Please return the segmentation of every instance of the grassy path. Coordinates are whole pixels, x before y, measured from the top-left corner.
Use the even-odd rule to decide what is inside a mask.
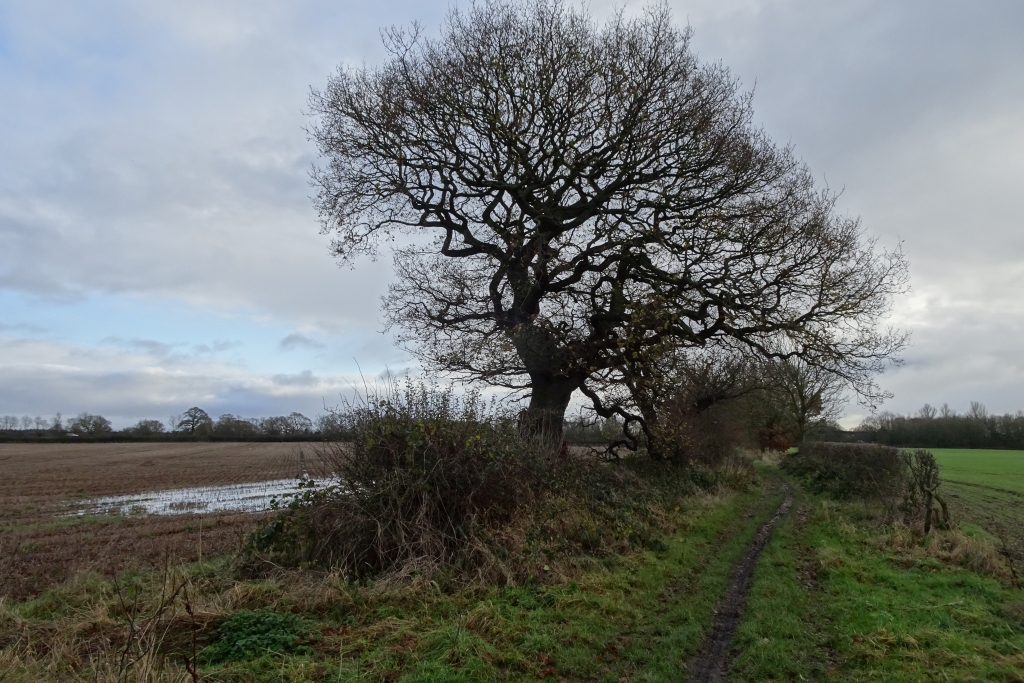
[[[797,513],[781,523],[756,570],[745,617],[737,632],[732,681],[798,680],[887,681],[1024,681],[1024,592],[1005,587],[995,580],[928,556],[921,548],[898,543],[872,528],[876,521],[862,505],[843,506],[805,494],[795,485]]]
[[[619,565],[562,586],[508,589],[494,593],[490,601],[502,626],[502,641],[479,642],[480,663],[451,669],[437,664],[437,657],[430,666],[416,667],[398,680],[409,682],[511,680],[615,681],[678,682],[684,662],[693,656],[712,619],[713,611],[729,585],[733,564],[781,502],[781,490],[772,489],[767,497],[762,491],[734,497],[726,501],[709,501],[707,510],[690,510],[682,533],[668,542],[664,550],[637,556]]]
[[[790,487],[784,483],[785,498],[773,517],[762,527],[734,568],[731,582],[715,611],[712,623],[699,654],[689,666],[693,683],[717,683],[727,679],[731,660],[731,650],[737,626],[742,618],[752,577],[760,555],[770,540],[774,528],[790,511],[793,501]]]

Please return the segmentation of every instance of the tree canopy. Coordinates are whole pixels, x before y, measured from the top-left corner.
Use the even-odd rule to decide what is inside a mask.
[[[838,375],[868,398],[878,394],[872,378],[905,343],[902,334],[878,328],[892,297],[906,286],[906,264],[901,251],[880,251],[855,219],[838,214],[835,194],[817,187],[807,167],[753,124],[752,98],[722,64],[702,63],[690,49],[690,30],[676,28],[666,6],[653,6],[634,19],[620,13],[600,27],[586,12],[552,0],[490,0],[450,12],[439,37],[428,38],[419,27],[387,32],[388,60],[376,67],[342,68],[310,97],[311,133],[322,158],[311,174],[323,230],[333,235],[333,253],[344,262],[404,233],[393,249],[398,278],[383,303],[388,322],[400,328],[399,339],[429,367],[472,379],[531,391],[528,417],[557,432],[573,391],[582,390],[603,414],[610,414],[600,388],[628,376],[630,366],[664,344],[700,349],[722,338],[765,356],[794,357]]]

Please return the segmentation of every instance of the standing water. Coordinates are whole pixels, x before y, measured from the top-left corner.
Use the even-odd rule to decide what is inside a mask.
[[[72,514],[153,515],[168,515],[198,512],[234,511],[253,512],[270,510],[273,500],[285,502],[302,488],[307,489],[314,485],[308,479],[278,479],[249,483],[174,489],[98,498],[88,501]]]

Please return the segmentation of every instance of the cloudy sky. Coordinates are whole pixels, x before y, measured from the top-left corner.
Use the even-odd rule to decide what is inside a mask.
[[[388,258],[340,269],[331,259],[308,198],[307,173],[316,156],[304,132],[306,95],[339,66],[381,61],[380,27],[417,21],[435,31],[450,2],[218,2],[61,2],[6,0],[0,4],[0,414],[101,413],[122,427],[141,418],[163,418],[198,404],[214,415],[318,414],[360,375],[407,368],[409,360],[382,331],[378,303],[391,274]],[[676,21],[694,27],[694,47],[703,59],[723,62],[754,90],[756,117],[776,141],[792,143],[822,183],[843,192],[840,205],[889,247],[902,241],[910,259],[913,292],[898,302],[893,322],[914,334],[903,367],[887,372],[881,383],[896,394],[887,409],[909,413],[928,401],[962,410],[974,399],[996,412],[1024,410],[1024,2],[1016,0],[937,1],[674,0]],[[606,17],[615,4],[594,1],[593,14]],[[863,413],[853,405],[846,422],[854,425]]]

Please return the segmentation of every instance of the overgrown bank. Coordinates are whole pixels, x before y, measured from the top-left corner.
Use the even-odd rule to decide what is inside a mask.
[[[552,675],[575,680],[617,680],[645,674],[664,681],[678,673],[681,660],[691,655],[727,581],[733,561],[777,505],[781,495],[758,488],[743,492],[704,492],[684,498],[664,519],[675,531],[663,537],[663,545],[622,554],[545,564],[542,556],[534,558],[533,575],[513,585],[473,585],[441,592],[436,583],[351,582],[338,574],[298,569],[272,571],[258,579],[241,579],[225,561],[209,562],[162,574],[128,575],[116,584],[87,576],[25,603],[3,605],[3,651],[0,673],[8,680],[116,680],[124,670],[135,680],[190,680],[187,669],[196,661],[200,680],[274,681],[285,680],[538,680]],[[259,618],[260,614],[296,614],[300,621]],[[246,649],[246,643],[268,645],[259,656]],[[281,652],[282,634],[292,636],[286,652]]]
[[[536,576],[538,567],[662,546],[664,536],[676,530],[670,513],[697,492],[726,488],[738,491],[750,485],[750,460],[733,456],[708,465],[683,466],[632,456],[624,458],[593,449],[573,449],[547,434],[524,430],[517,417],[472,393],[458,398],[451,392],[408,382],[336,414],[344,441],[327,444],[321,451],[317,476],[329,485],[308,489],[282,506],[275,520],[254,534],[248,565],[256,572],[265,567],[305,565],[330,568],[356,580],[431,581],[455,585],[469,582],[518,583]]]
[[[114,583],[85,575],[32,601],[2,604],[0,678],[15,681],[121,680],[190,681],[192,663],[199,681],[476,681],[480,680],[675,681],[704,638],[738,557],[783,498],[770,468],[748,492],[703,492],[684,499],[668,520],[675,526],[661,547],[543,566],[537,557],[536,575],[514,585],[479,584],[444,590],[428,582],[351,582],[339,574],[305,569],[276,570],[258,578],[243,579],[224,559],[156,573],[127,574]],[[1024,661],[1024,592],[1015,588],[990,539],[982,531],[933,530],[928,536],[886,520],[885,511],[860,501],[840,502],[804,491],[794,478],[795,511],[782,521],[758,563],[735,644],[730,680],[988,680],[1019,681]]]

